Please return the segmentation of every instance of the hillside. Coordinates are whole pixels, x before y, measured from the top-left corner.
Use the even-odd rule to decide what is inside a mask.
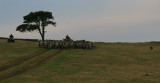
[[[12,74],[18,71],[22,71],[28,68],[32,68],[21,73],[16,75],[12,75],[10,78],[1,80],[0,82],[5,83],[40,83],[76,83],[127,83],[125,82],[132,83],[147,83],[145,82],[154,83],[158,83],[160,82],[159,78],[160,72],[159,73],[160,67],[160,62],[159,57],[160,59],[160,54],[159,50],[160,48],[160,44],[158,43],[96,43],[97,48],[93,49],[64,49],[63,51],[59,52],[60,51],[60,49],[55,49],[49,50],[37,47],[37,43],[35,42],[23,41],[16,41],[16,43],[6,43],[5,40],[0,40],[0,63],[1,61],[0,69],[4,65],[12,65],[12,67],[3,71],[0,72],[0,78],[1,78],[10,74]],[[51,57],[48,59],[42,64],[34,68],[35,64],[39,64],[44,59],[49,56],[52,55],[56,54],[58,51],[59,53],[55,56]],[[24,63],[22,63],[17,65],[15,61],[20,61]],[[31,58],[27,59],[22,59],[29,56],[31,56]],[[153,50],[150,50],[149,46],[153,46]],[[149,73],[149,76],[145,76],[146,73]],[[24,62],[20,60],[25,60]]]

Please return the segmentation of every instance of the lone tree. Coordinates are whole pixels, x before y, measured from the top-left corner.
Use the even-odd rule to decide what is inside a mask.
[[[25,16],[23,18],[24,21],[23,24],[19,25],[16,29],[16,31],[25,32],[29,31],[30,32],[34,31],[35,30],[39,31],[40,34],[43,42],[44,42],[45,36],[45,27],[50,24],[56,26],[56,22],[53,22],[54,18],[52,15],[52,13],[47,11],[39,11],[35,12],[32,12]]]

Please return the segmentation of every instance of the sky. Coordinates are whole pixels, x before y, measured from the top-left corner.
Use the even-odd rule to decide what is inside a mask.
[[[16,31],[16,27],[21,24],[23,23],[23,17],[31,12],[40,11],[50,11],[54,17],[54,21],[57,23],[57,27],[51,26],[47,26],[46,29],[47,32],[45,36],[46,39],[51,39],[60,40],[64,38],[67,34],[74,40],[85,40],[101,42],[139,42],[156,41],[160,41],[160,0],[0,0],[0,37],[7,37],[11,34],[13,34],[15,38],[26,38],[31,39],[29,38],[41,39],[40,35],[37,31],[31,32],[27,32],[23,33]]]

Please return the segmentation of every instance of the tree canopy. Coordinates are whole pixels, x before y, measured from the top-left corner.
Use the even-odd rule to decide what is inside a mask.
[[[53,22],[54,18],[52,15],[52,13],[47,11],[39,11],[35,12],[31,12],[27,15],[23,17],[23,24],[19,25],[16,29],[16,31],[24,32],[28,32],[26,31],[31,32],[35,30],[38,30],[42,38],[42,41],[44,41],[45,33],[45,27],[50,24],[51,25],[52,25],[56,26],[56,22]]]

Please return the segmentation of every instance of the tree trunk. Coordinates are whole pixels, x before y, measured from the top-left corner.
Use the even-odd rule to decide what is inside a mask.
[[[45,38],[45,33],[44,29],[45,29],[43,25],[42,27],[42,42],[44,42]]]
[[[42,34],[42,42],[44,42],[44,34]]]
[[[38,30],[42,39],[42,42],[44,42],[44,31],[43,33],[44,29],[43,27],[41,31],[40,23],[39,21],[39,25],[37,26],[39,26]]]

